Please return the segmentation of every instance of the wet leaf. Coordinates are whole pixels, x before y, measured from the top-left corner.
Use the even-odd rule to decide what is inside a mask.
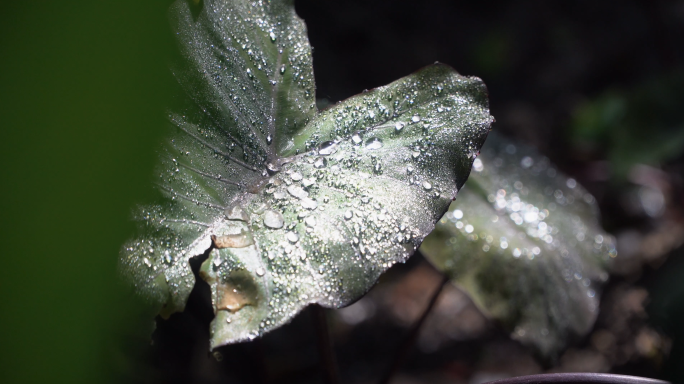
[[[482,310],[511,330],[513,337],[536,348],[545,357],[554,357],[572,337],[584,335],[593,326],[598,310],[598,292],[602,283],[607,280],[606,265],[616,254],[614,240],[599,227],[597,207],[593,197],[573,179],[562,174],[547,159],[528,147],[514,143],[492,133],[475,162],[470,178],[432,234],[425,239],[420,251],[438,268],[447,273],[455,284],[467,291]]]
[[[188,109],[172,114],[171,136],[161,149],[157,185],[166,198],[158,204],[142,207],[136,216],[140,223],[140,235],[123,246],[122,269],[143,294],[162,306],[163,317],[182,309],[195,282],[188,260],[211,250],[201,268],[200,275],[211,287],[215,318],[211,326],[211,347],[254,338],[285,323],[309,303],[331,307],[343,307],[363,295],[384,271],[397,262],[404,262],[432,229],[467,178],[474,158],[488,133],[491,122],[485,88],[480,79],[463,77],[446,65],[436,64],[386,86],[350,98],[320,112],[316,109],[310,48],[303,23],[295,14],[292,1],[204,1],[201,11],[181,0],[171,10],[186,61],[174,70],[191,99]]]

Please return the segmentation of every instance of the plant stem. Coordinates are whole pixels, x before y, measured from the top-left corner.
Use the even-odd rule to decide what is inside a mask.
[[[426,308],[418,320],[414,323],[409,332],[400,346],[389,368],[380,381],[379,384],[388,384],[392,378],[392,377],[404,360],[409,351],[411,350],[419,333],[420,328],[436,303],[439,296],[445,284],[450,280],[445,274],[439,285],[435,290]]]
[[[312,308],[313,319],[317,334],[319,355],[324,369],[324,382],[328,384],[339,384],[339,377],[333,349],[328,327],[325,310],[321,306],[315,305]]]

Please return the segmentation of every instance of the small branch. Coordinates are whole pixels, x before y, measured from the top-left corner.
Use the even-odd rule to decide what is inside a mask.
[[[415,343],[420,329],[422,325],[434,306],[445,284],[450,280],[445,274],[439,285],[435,290],[427,306],[421,316],[413,325],[408,334],[405,338],[394,357],[392,363],[378,384],[388,384],[399,367],[403,362]]]
[[[312,313],[317,335],[319,353],[322,365],[324,369],[324,382],[328,384],[339,384],[339,380],[338,371],[335,359],[334,351],[330,337],[325,311],[320,305],[314,305],[312,308]]]

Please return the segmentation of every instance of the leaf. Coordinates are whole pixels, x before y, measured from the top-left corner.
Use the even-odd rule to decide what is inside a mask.
[[[561,174],[547,159],[524,145],[517,144],[491,133],[487,143],[474,163],[473,171],[466,185],[432,234],[425,239],[420,251],[439,269],[448,274],[454,283],[464,289],[484,312],[503,323],[516,339],[534,347],[545,357],[554,357],[572,336],[581,336],[590,330],[596,318],[600,285],[607,280],[606,265],[616,254],[614,240],[599,228],[597,207],[593,197],[573,179]]]
[[[480,79],[462,77],[449,67],[437,63],[389,85],[355,96],[320,112],[316,109],[310,51],[303,22],[296,16],[292,1],[206,1],[199,12],[181,0],[171,8],[182,50],[188,62],[174,70],[192,101],[186,110],[171,115],[172,133],[161,151],[157,185],[165,197],[159,204],[142,207],[136,217],[140,224],[140,235],[123,246],[121,268],[143,294],[161,306],[163,317],[182,310],[195,281],[188,260],[211,250],[200,271],[201,277],[210,284],[216,316],[211,326],[211,347],[252,339],[287,322],[305,306],[314,303],[329,307],[346,306],[364,294],[387,268],[410,257],[444,212],[468,176],[474,157],[489,131],[491,121],[485,87]]]

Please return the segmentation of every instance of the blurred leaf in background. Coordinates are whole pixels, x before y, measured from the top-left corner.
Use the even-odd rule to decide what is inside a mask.
[[[579,105],[574,114],[571,124],[570,135],[576,146],[592,152],[605,149],[609,152],[605,155],[610,162],[612,170],[618,181],[625,179],[634,165],[643,164],[656,167],[679,156],[684,150],[684,121],[681,114],[684,109],[684,72],[677,71],[658,76],[628,88],[616,88],[605,91],[596,98],[587,100]]]
[[[470,177],[447,213],[421,246],[421,251],[437,269],[449,275],[453,282],[467,292],[482,311],[502,323],[514,339],[532,347],[546,360],[555,361],[573,339],[581,338],[591,330],[598,313],[601,286],[608,279],[607,266],[616,254],[614,240],[600,228],[597,205],[593,196],[573,179],[557,171],[557,167],[530,147],[505,138],[492,132],[475,162]]]
[[[119,287],[116,269],[119,246],[132,231],[129,217],[131,204],[151,197],[145,189],[152,171],[153,152],[149,150],[159,137],[165,118],[163,106],[168,105],[174,84],[166,65],[173,46],[166,18],[167,0],[140,2],[128,1],[106,2],[67,1],[32,4],[21,2],[3,2],[0,6],[0,95],[2,178],[2,266],[0,279],[4,298],[1,320],[0,381],[4,383],[42,383],[53,382],[86,383],[102,382],[109,371],[103,363],[112,357],[115,331],[127,332],[122,322],[135,308]]]

